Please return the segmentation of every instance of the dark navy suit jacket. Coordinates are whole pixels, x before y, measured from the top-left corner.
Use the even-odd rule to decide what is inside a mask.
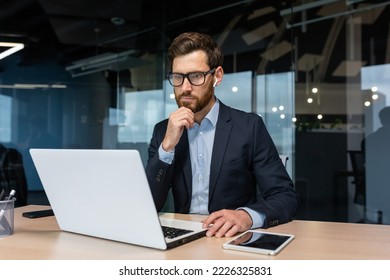
[[[220,102],[220,109],[216,129],[210,169],[209,202],[208,209],[210,213],[223,209],[236,209],[240,207],[248,207],[265,215],[264,228],[275,226],[292,220],[298,211],[299,201],[292,182],[280,158],[277,150],[267,130],[261,117],[252,113],[246,113],[229,107]],[[188,213],[190,208],[192,189],[192,174],[187,131],[185,130],[175,150],[174,163],[168,164],[158,159],[158,149],[164,137],[166,131],[168,120],[164,120],[155,126],[149,149],[149,158],[146,170],[147,175],[157,210],[160,211],[164,205],[170,188],[173,194],[176,213]],[[261,193],[261,197],[257,195],[257,185]]]

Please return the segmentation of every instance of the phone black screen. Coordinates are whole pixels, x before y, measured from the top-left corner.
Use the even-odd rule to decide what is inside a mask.
[[[270,250],[275,250],[281,246],[285,241],[289,239],[289,236],[279,235],[260,232],[257,232],[249,231],[238,238],[232,241],[230,244],[235,245],[246,247],[256,248]]]

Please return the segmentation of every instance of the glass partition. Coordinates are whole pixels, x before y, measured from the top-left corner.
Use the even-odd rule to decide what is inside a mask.
[[[282,73],[262,75],[257,75],[256,108],[256,112],[262,116],[273,140],[280,154],[288,156],[288,161],[286,167],[291,177],[293,178],[294,162],[294,151],[295,127],[294,122],[295,118],[294,109],[294,102],[295,98],[294,93],[294,87],[291,86],[294,80],[294,72],[289,72],[287,73]]]
[[[225,74],[223,79],[220,85],[216,87],[215,94],[224,104],[237,109],[247,112],[252,112],[252,94],[253,92],[252,73],[247,70],[246,72]]]
[[[361,90],[364,95],[364,118],[365,122],[364,141],[362,148],[364,152],[365,161],[361,171],[365,173],[365,181],[366,185],[365,194],[365,219],[370,222],[390,224],[390,202],[389,204],[390,192],[389,184],[390,178],[389,170],[390,148],[390,83],[389,79],[390,75],[390,64],[370,66],[362,67],[361,85]]]

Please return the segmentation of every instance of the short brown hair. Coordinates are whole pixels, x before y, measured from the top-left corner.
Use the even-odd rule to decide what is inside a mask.
[[[209,35],[201,33],[195,32],[187,32],[181,34],[174,39],[171,45],[168,50],[168,57],[172,66],[174,58],[178,56],[185,55],[197,50],[202,50],[206,53],[208,60],[208,64],[211,69],[222,65],[223,61],[223,56],[222,52],[213,39]]]

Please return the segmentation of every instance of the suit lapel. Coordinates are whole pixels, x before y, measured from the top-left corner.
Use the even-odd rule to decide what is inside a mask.
[[[210,172],[210,178],[209,195],[210,201],[214,191],[219,175],[222,161],[223,161],[230,135],[232,127],[230,123],[230,114],[228,109],[225,105],[220,102],[220,108],[215,134],[213,149],[211,161]]]

